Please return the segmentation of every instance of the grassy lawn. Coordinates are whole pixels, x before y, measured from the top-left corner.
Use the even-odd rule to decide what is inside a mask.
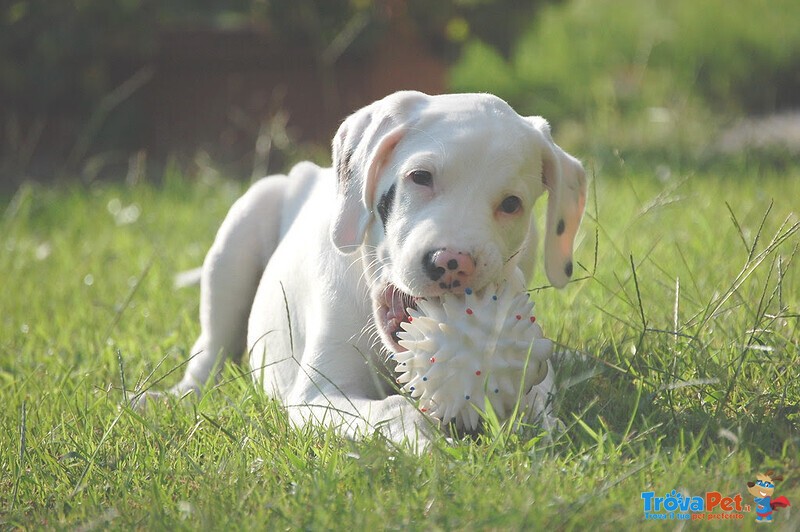
[[[776,512],[776,524],[800,529],[800,257],[800,166],[776,169],[751,162],[688,172],[620,161],[586,164],[594,182],[576,253],[578,279],[562,291],[538,287],[533,295],[546,335],[587,358],[561,367],[558,412],[567,429],[551,443],[532,429],[513,431],[497,426],[480,439],[440,443],[421,457],[378,441],[350,442],[322,430],[291,428],[281,408],[259,392],[237,368],[226,368],[226,379],[196,403],[186,402],[139,414],[123,406],[126,394],[145,387],[166,388],[178,380],[186,353],[197,334],[198,288],[173,289],[174,273],[199,265],[223,215],[242,188],[239,184],[167,175],[161,185],[26,187],[0,203],[0,528],[280,529],[619,529],[645,525],[641,492],[742,495],[743,503],[753,505],[745,483],[769,468],[785,475],[774,494],[787,496],[795,506]],[[728,528],[731,522],[713,521],[703,520],[686,526]],[[756,528],[752,510],[737,525]],[[674,529],[681,522],[669,520],[652,526]],[[547,284],[540,270],[532,286]]]

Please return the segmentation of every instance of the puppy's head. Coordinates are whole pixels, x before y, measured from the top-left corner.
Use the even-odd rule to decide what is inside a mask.
[[[586,183],[582,165],[553,142],[547,122],[540,117],[522,118],[503,101],[491,95],[473,94],[430,96],[416,92],[398,92],[355,113],[342,124],[333,141],[333,161],[338,180],[338,196],[330,237],[342,253],[361,251],[371,289],[375,323],[385,346],[392,351],[403,350],[396,341],[401,322],[408,319],[407,309],[419,298],[439,297],[446,292],[460,293],[469,286],[477,291],[489,283],[503,281],[537,249],[536,229],[532,214],[535,201],[546,189],[548,193],[545,262],[547,275],[554,285],[562,288],[573,274],[572,245],[585,205]]]

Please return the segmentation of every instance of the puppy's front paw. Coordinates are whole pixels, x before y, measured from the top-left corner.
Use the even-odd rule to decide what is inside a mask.
[[[129,406],[136,411],[143,412],[152,404],[165,402],[167,399],[167,395],[163,392],[153,392],[147,391],[134,395],[129,401]]]
[[[377,423],[376,427],[380,433],[390,441],[407,445],[418,453],[423,453],[430,449],[433,442],[442,435],[438,421],[422,413],[406,396],[394,395],[382,400],[387,411],[393,414],[386,419]]]
[[[148,408],[148,405],[165,404],[176,399],[182,399],[190,396],[199,397],[200,393],[199,388],[194,385],[181,382],[166,392],[150,391],[145,391],[137,394],[130,399],[129,403],[132,408],[138,411],[143,411]]]

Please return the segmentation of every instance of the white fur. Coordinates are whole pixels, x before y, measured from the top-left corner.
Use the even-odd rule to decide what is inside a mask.
[[[393,441],[424,445],[436,430],[411,402],[387,384],[386,352],[392,345],[385,332],[375,335],[382,291],[390,283],[414,297],[437,296],[447,291],[425,275],[421,259],[427,250],[444,248],[468,251],[475,260],[475,275],[469,280],[473,289],[504,280],[518,265],[529,279],[533,267],[537,238],[532,213],[535,200],[549,189],[546,245],[546,271],[554,286],[566,284],[565,264],[572,261],[572,241],[583,213],[586,183],[581,165],[552,142],[546,120],[520,117],[503,101],[491,95],[469,94],[430,96],[415,92],[397,92],[355,113],[342,124],[333,142],[334,168],[322,168],[307,162],[295,166],[287,176],[270,176],[254,184],[230,209],[203,264],[200,317],[202,332],[193,349],[185,376],[173,391],[180,394],[198,389],[215,377],[224,358],[248,351],[254,378],[270,395],[284,402],[295,424],[318,423],[333,426],[352,438],[378,430]],[[377,212],[379,200],[395,184],[395,199],[385,228]],[[522,199],[523,211],[511,215],[499,212],[499,203],[511,194]],[[413,170],[429,170],[433,178],[431,187],[417,184],[408,176]],[[553,386],[552,375],[538,386],[543,398]],[[556,236],[558,220],[563,219],[566,229]]]

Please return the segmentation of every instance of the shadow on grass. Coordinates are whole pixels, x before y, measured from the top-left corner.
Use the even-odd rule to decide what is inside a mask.
[[[721,446],[748,452],[757,463],[767,458],[797,454],[800,441],[800,406],[787,400],[779,389],[759,392],[748,390],[723,404],[728,383],[715,377],[699,378],[663,384],[651,381],[652,375],[633,365],[624,368],[603,362],[617,358],[617,352],[611,345],[596,354],[597,360],[586,357],[563,361],[557,369],[560,376],[558,415],[567,425],[567,438],[571,447],[580,448],[597,444],[598,437],[609,438],[617,447],[644,438],[665,448],[686,450],[686,446],[699,444],[708,448]]]

